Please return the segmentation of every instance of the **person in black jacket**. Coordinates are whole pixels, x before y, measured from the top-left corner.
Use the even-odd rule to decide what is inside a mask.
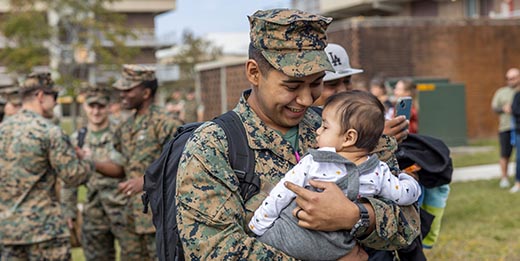
[[[516,144],[515,144],[517,152],[516,154],[516,166],[515,183],[510,190],[511,194],[520,191],[520,153],[518,153],[518,150],[520,147],[520,95],[518,91],[520,87],[516,86],[517,91],[512,102],[511,108],[513,131],[512,135],[515,135]]]

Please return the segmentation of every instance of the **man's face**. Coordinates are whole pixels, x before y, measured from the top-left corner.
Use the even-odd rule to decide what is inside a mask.
[[[140,85],[128,90],[124,90],[120,91],[121,103],[122,107],[125,109],[129,110],[136,109],[140,108],[145,99],[145,87],[141,85]]]
[[[253,109],[268,126],[277,130],[284,132],[297,125],[303,118],[308,107],[311,106],[320,95],[322,88],[322,79],[326,73],[322,72],[299,78],[288,76],[279,71],[273,69],[268,71],[265,77],[260,74],[258,86],[252,93],[250,98]]]
[[[104,124],[108,121],[109,110],[107,106],[97,103],[93,102],[95,103],[89,103],[91,104],[84,103],[83,107],[87,117],[89,123],[99,126],[100,126]]]
[[[329,81],[323,82],[323,89],[321,94],[317,101],[315,103],[316,106],[320,106],[324,105],[327,98],[337,93],[344,92],[352,89],[350,81],[351,81],[351,76],[347,76],[341,78]]]
[[[506,75],[506,79],[508,86],[512,87],[516,87],[520,86],[520,73],[516,70],[509,70]]]

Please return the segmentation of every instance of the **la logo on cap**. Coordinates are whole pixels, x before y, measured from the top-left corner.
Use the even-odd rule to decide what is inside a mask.
[[[341,59],[336,55],[332,52],[328,52],[328,53],[330,57],[329,61],[331,62],[333,66],[343,65],[342,64]]]

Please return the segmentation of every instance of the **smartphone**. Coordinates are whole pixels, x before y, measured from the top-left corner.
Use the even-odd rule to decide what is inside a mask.
[[[404,97],[402,97],[398,98],[398,99],[395,106],[396,116],[404,115],[408,121],[409,119],[410,121],[411,110],[412,102],[412,98],[408,96]]]

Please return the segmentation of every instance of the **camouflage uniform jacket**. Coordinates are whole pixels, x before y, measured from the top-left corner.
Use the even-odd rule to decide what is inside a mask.
[[[94,166],[92,162],[79,160],[68,138],[59,127],[37,113],[26,110],[22,110],[0,126],[0,236],[2,244],[29,244],[57,238],[68,237],[69,233],[55,189],[55,184],[58,177],[68,185],[78,185],[85,182]]]
[[[114,148],[123,155],[124,160],[123,165],[127,179],[139,177],[144,177],[145,170],[155,159],[159,158],[163,147],[169,140],[175,132],[180,123],[164,110],[158,106],[152,105],[147,113],[143,115],[133,115],[128,119],[115,131],[114,140]],[[130,211],[129,216],[131,220],[130,225],[133,223],[136,233],[141,234],[154,233],[155,229],[152,223],[152,216],[150,211],[146,214],[142,213],[143,207],[140,195],[134,195],[129,201],[127,205]]]
[[[195,260],[217,259],[280,260],[292,259],[280,251],[255,239],[247,229],[247,225],[257,207],[283,175],[297,163],[292,146],[275,131],[264,124],[246,102],[248,94],[247,90],[234,110],[241,116],[248,136],[248,144],[256,153],[255,173],[261,177],[261,192],[244,203],[239,193],[238,181],[228,162],[228,146],[224,131],[215,124],[210,122],[206,123],[196,130],[186,145],[180,164],[177,181],[177,193],[176,197],[178,212],[177,218],[179,231],[186,259]],[[373,245],[382,244],[398,245],[400,247],[414,239],[417,234],[403,236],[401,232],[418,229],[418,223],[405,221],[399,224],[396,218],[401,213],[398,206],[388,205],[376,199],[370,199],[376,213],[376,223],[379,227],[365,239]],[[308,148],[315,148],[316,130],[321,125],[321,119],[313,110],[308,110],[304,118],[299,124],[299,154],[304,155]]]
[[[184,104],[184,122],[189,123],[198,121],[197,120],[197,113],[199,109],[202,105],[197,102],[198,101],[194,99],[192,100],[186,100]]]
[[[118,183],[123,181],[123,178],[120,179],[103,176],[102,174],[95,172],[85,184],[88,190],[87,197],[87,201],[85,205],[85,213],[89,208],[101,205],[104,208],[119,208],[124,206],[127,202],[126,197],[117,191],[118,187]],[[113,148],[112,138],[113,134],[109,127],[95,134],[88,129],[83,148],[89,148],[92,153],[92,159],[95,161],[103,161],[107,160],[111,157],[121,157]],[[64,186],[61,191],[61,201],[64,207],[64,213],[67,218],[76,218],[77,208],[76,209],[77,199],[77,187],[66,187]],[[77,144],[78,132],[74,132],[71,136],[71,140],[73,144]],[[104,227],[97,227],[97,229],[109,229],[110,224],[104,224]],[[107,213],[104,209],[98,209],[102,212]],[[97,202],[101,204],[94,204]]]

